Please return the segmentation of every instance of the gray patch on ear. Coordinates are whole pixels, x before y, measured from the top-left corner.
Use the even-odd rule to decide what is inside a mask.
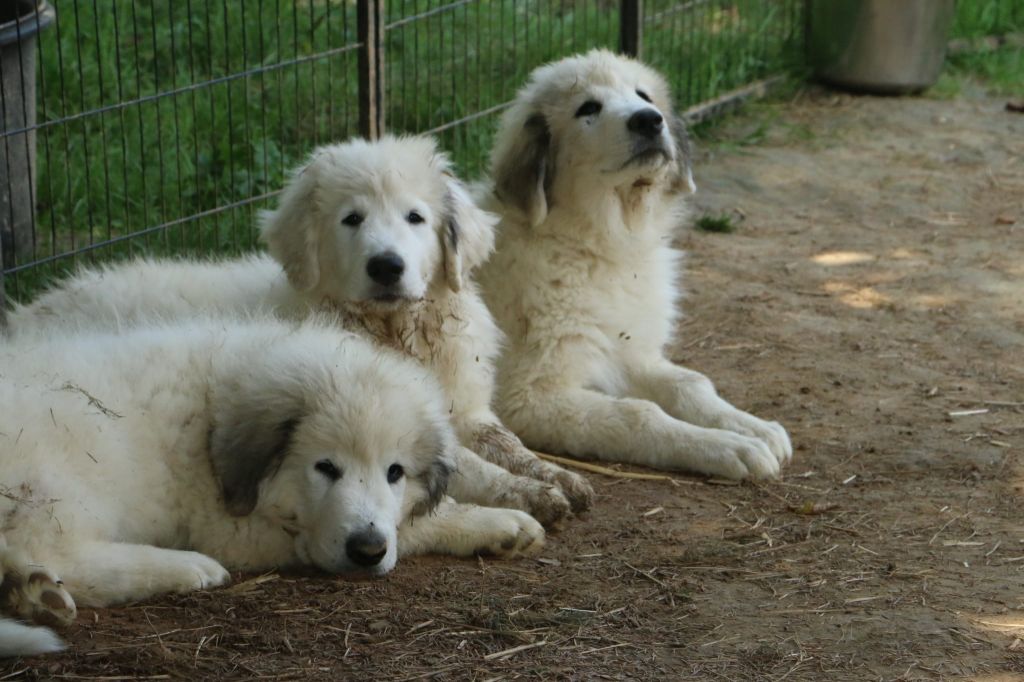
[[[444,256],[443,263],[447,285],[452,291],[457,293],[461,290],[463,277],[461,260],[458,254],[458,245],[460,228],[456,216],[456,200],[450,190],[445,193],[444,200],[444,212],[442,228],[444,233],[441,237]]]
[[[546,215],[550,202],[550,189],[553,181],[552,142],[551,133],[543,114],[535,113],[525,121],[522,132],[522,141],[513,148],[495,172],[497,194],[500,199],[515,206],[532,218]]]
[[[678,116],[673,116],[671,130],[675,143],[677,155],[678,177],[672,189],[680,189],[684,186],[689,193],[694,193],[697,189],[692,177],[692,162],[693,150],[691,140],[684,120]]]
[[[435,455],[433,461],[424,473],[420,475],[420,479],[423,483],[427,493],[426,498],[415,505],[411,511],[412,515],[422,515],[433,511],[445,496],[453,469],[443,445]]]
[[[290,446],[294,433],[300,422],[298,415],[275,423],[259,419],[261,415],[250,414],[231,419],[230,423],[213,425],[209,435],[209,454],[214,472],[221,485],[225,506],[231,515],[243,516],[251,513],[257,504],[259,484],[278,470]]]
[[[457,252],[458,248],[459,232],[459,227],[454,215],[451,215],[447,223],[447,235],[451,249]]]
[[[451,248],[453,252],[457,252],[460,228],[457,221],[456,214],[456,200],[450,188],[445,194],[443,200],[444,216],[443,220],[445,232],[445,237],[447,240],[447,246]]]

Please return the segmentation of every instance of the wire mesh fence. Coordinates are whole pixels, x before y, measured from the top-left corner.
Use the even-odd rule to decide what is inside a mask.
[[[0,114],[0,229],[4,283],[9,298],[24,299],[46,281],[80,263],[133,255],[237,253],[255,247],[254,212],[272,203],[287,171],[316,145],[360,133],[427,132],[436,134],[468,178],[482,173],[496,120],[534,67],[553,59],[597,46],[637,53],[668,74],[682,108],[781,71],[801,53],[803,0],[409,0],[50,0],[12,0],[0,14]]]

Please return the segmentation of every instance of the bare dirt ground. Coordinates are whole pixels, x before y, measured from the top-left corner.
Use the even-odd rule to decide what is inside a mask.
[[[1004,101],[970,93],[957,100],[857,98],[812,92],[784,105],[766,105],[725,125],[703,152],[698,177],[701,210],[745,215],[735,234],[687,233],[681,244],[690,251],[688,316],[672,357],[713,377],[724,395],[747,410],[782,421],[791,431],[797,454],[781,482],[726,485],[678,476],[676,482],[593,478],[601,497],[592,513],[552,536],[540,559],[509,561],[406,560],[385,580],[359,583],[311,575],[237,576],[234,588],[117,609],[86,611],[65,635],[73,646],[66,655],[3,663],[0,678],[152,679],[167,678],[376,679],[716,679],[729,680],[1020,679],[1024,672],[1024,529],[1024,163],[1024,116],[1003,111]]]

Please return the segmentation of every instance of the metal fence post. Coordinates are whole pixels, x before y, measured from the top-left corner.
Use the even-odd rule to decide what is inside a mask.
[[[620,26],[619,45],[621,53],[637,58],[641,58],[642,46],[643,0],[620,0]]]
[[[377,139],[384,131],[384,71],[383,67],[384,47],[384,0],[357,0],[357,28],[360,47],[358,53],[358,74],[359,126],[360,134],[369,139]]]
[[[2,337],[6,329],[7,324],[6,319],[6,306],[7,304],[4,287],[4,277],[3,254],[3,250],[2,243],[0,243],[0,337]]]

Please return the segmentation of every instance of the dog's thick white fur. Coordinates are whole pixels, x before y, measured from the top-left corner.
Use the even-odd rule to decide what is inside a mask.
[[[9,322],[13,336],[49,329],[59,333],[75,327],[111,327],[157,316],[176,318],[202,312],[272,311],[279,316],[298,319],[324,308],[340,311],[346,327],[406,353],[430,368],[442,383],[460,442],[487,462],[464,452],[451,485],[452,495],[461,501],[524,509],[547,525],[590,505],[592,489],[586,479],[535,457],[497,418],[491,408],[494,378],[493,363],[501,337],[469,274],[492,251],[494,217],[477,208],[431,137],[386,137],[373,143],[359,140],[319,148],[293,175],[276,210],[262,215],[262,232],[274,260],[263,255],[225,262],[146,261],[82,272],[30,305],[13,310]]]
[[[484,297],[509,342],[499,361],[497,413],[530,447],[734,478],[775,476],[792,454],[789,439],[783,427],[740,411],[719,397],[707,377],[672,364],[662,352],[672,337],[678,313],[680,255],[670,242],[686,218],[686,195],[694,190],[685,128],[673,117],[668,86],[656,72],[636,61],[600,50],[538,68],[501,121],[491,160],[491,184],[480,203],[501,216],[494,255],[478,274]]]
[[[334,573],[358,571],[379,575],[392,570],[399,555],[437,553],[466,556],[482,552],[505,556],[541,548],[544,529],[524,511],[457,504],[444,496],[458,447],[438,381],[418,364],[317,320],[299,324],[270,319],[235,321],[222,319],[114,333],[88,333],[66,340],[27,339],[0,347],[0,581],[0,608],[9,615],[45,623],[64,623],[74,618],[76,604],[101,606],[220,585],[229,580],[227,568],[252,571],[306,564]],[[42,652],[56,645],[52,633],[28,628],[0,620],[0,634],[24,639],[0,648],[4,654]]]

